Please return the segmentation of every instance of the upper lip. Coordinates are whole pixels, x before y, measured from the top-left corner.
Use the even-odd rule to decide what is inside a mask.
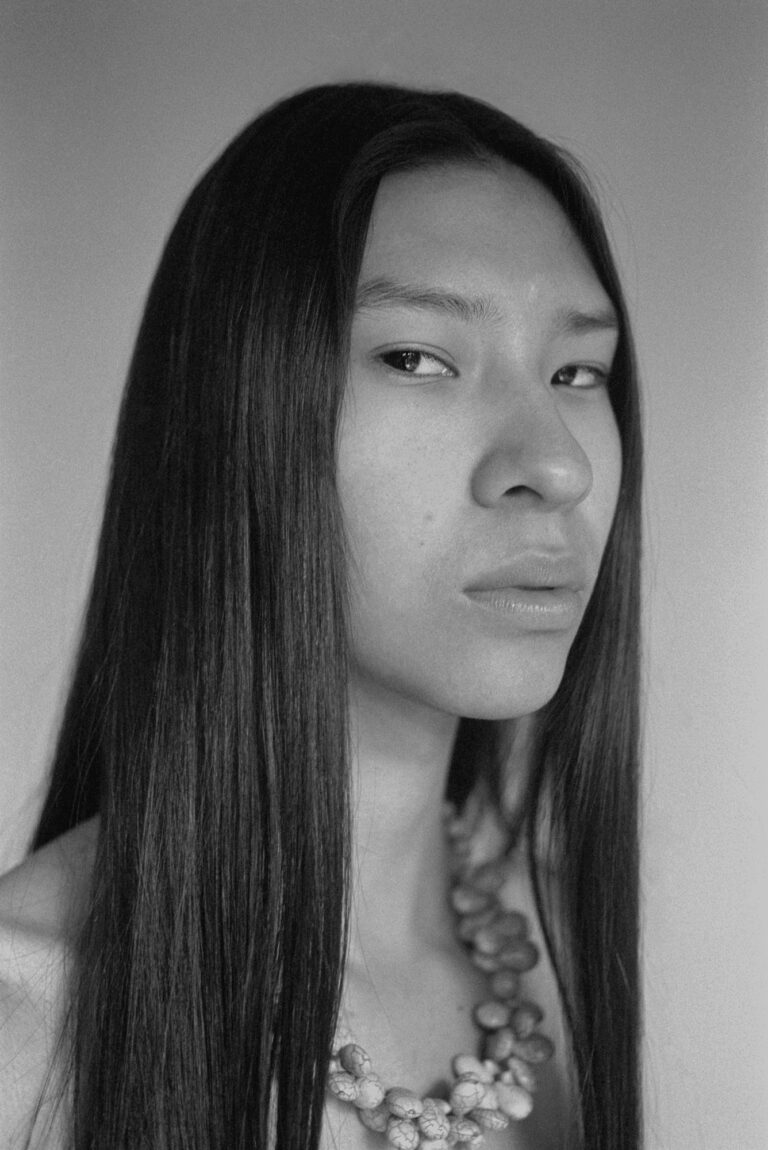
[[[578,591],[584,587],[586,580],[583,564],[575,555],[568,553],[554,555],[537,552],[526,552],[499,566],[478,575],[464,590],[468,592],[474,591],[497,590],[507,588],[531,589],[564,588]]]

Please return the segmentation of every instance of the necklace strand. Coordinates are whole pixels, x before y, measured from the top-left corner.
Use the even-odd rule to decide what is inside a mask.
[[[520,911],[506,909],[499,896],[509,872],[504,858],[476,866],[470,862],[473,827],[448,807],[445,826],[453,854],[450,900],[457,917],[457,933],[475,966],[488,975],[492,997],[476,1005],[472,1015],[483,1036],[479,1055],[460,1053],[451,1060],[453,1075],[447,1098],[425,1097],[403,1087],[386,1087],[374,1071],[370,1057],[344,1024],[337,1026],[326,1088],[341,1102],[351,1104],[365,1127],[383,1135],[396,1150],[446,1150],[454,1146],[482,1147],[486,1131],[501,1130],[531,1113],[537,1082],[537,1068],[549,1060],[555,1050],[550,1039],[536,1029],[544,1017],[540,1006],[522,996],[522,975],[536,967],[539,951],[529,937],[528,920]]]

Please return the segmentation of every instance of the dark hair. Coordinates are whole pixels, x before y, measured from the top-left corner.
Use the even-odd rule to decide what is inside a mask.
[[[460,94],[346,83],[306,90],[273,106],[237,136],[195,188],[170,236],[148,298],[121,409],[105,516],[83,637],[35,847],[98,811],[101,819],[90,909],[78,945],[70,1014],[73,1147],[77,1150],[250,1150],[254,1147],[307,1150],[318,1145],[330,1044],[341,989],[348,875],[346,562],[335,485],[335,442],[356,281],[378,182],[388,172],[449,161],[519,165],[544,185],[562,206],[619,315],[621,335],[609,389],[623,446],[623,472],[616,514],[595,590],[554,700],[539,714],[522,814],[538,903],[558,974],[572,1042],[578,1143],[592,1150],[628,1150],[639,1146],[637,797],[640,423],[631,336],[621,290],[597,207],[572,159],[499,111]],[[463,720],[454,754],[450,788],[461,798],[485,761],[499,771],[503,726]]]

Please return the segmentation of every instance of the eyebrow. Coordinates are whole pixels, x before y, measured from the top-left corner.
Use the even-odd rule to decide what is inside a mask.
[[[442,288],[406,283],[386,277],[377,277],[360,284],[356,297],[357,310],[385,307],[404,307],[435,312],[469,323],[505,323],[504,314],[492,297],[485,295],[463,295]],[[619,321],[611,305],[588,312],[573,308],[563,308],[554,316],[553,327],[557,334],[586,334],[597,331],[619,331]]]
[[[423,310],[436,311],[469,323],[500,322],[503,315],[489,296],[465,296],[444,289],[406,283],[385,277],[376,277],[359,286],[356,298],[356,309],[403,306]]]

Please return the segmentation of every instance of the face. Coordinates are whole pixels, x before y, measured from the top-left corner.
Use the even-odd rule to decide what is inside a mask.
[[[450,165],[385,177],[377,194],[359,282],[348,381],[338,440],[338,484],[350,555],[350,614],[353,674],[359,687],[457,716],[504,720],[537,710],[554,694],[594,584],[615,508],[621,467],[620,441],[605,386],[618,340],[614,311],[565,215],[545,188],[519,169],[501,164],[496,168]]]

